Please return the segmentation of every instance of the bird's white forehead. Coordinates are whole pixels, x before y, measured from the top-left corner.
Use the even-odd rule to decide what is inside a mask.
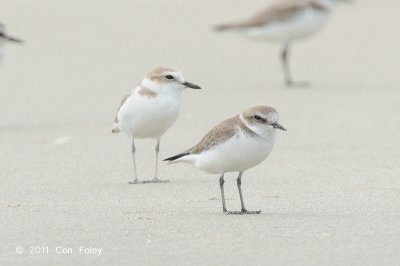
[[[279,114],[275,111],[271,111],[267,113],[266,113],[265,117],[267,120],[267,121],[271,122],[275,122],[279,120]]]

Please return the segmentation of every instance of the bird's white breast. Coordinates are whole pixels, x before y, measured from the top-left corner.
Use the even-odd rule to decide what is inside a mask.
[[[288,41],[301,38],[307,37],[315,32],[321,28],[329,18],[330,14],[330,11],[323,11],[315,10],[311,8],[306,9],[289,20],[272,22],[262,27],[258,27],[252,28],[245,30],[245,34],[251,37],[267,39],[271,40]]]
[[[121,107],[117,115],[119,121],[118,126],[120,129],[129,135],[138,138],[160,138],[165,132],[176,120],[178,116],[180,108],[180,95],[167,95],[157,94],[157,96],[144,96],[139,94],[137,89],[125,102]]]
[[[275,129],[268,138],[264,138],[257,136],[253,136],[242,132],[238,133],[228,140],[221,144],[216,146],[209,150],[200,154],[194,155],[190,155],[187,157],[193,157],[187,159],[191,160],[194,166],[204,171],[211,173],[217,173],[239,171],[244,171],[257,165],[266,159],[271,152],[275,139]]]

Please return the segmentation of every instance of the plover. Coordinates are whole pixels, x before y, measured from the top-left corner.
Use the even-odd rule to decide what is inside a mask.
[[[220,174],[219,182],[220,186],[223,212],[231,214],[248,214],[259,213],[262,211],[249,211],[245,208],[241,188],[241,179],[244,171],[253,167],[259,164],[267,158],[271,151],[275,141],[276,129],[287,131],[284,127],[278,123],[279,116],[277,112],[274,108],[266,106],[255,106],[231,118],[224,121],[219,124],[206,134],[198,144],[184,152],[164,160],[170,163],[183,162],[191,164],[195,167],[208,173],[215,174]],[[238,172],[237,183],[241,204],[241,211],[237,212],[228,212],[226,208],[224,192],[224,174],[228,172]]]
[[[236,31],[250,37],[282,42],[283,44],[281,52],[281,60],[284,72],[284,78],[287,86],[295,85],[292,79],[289,64],[289,52],[291,44],[293,41],[307,37],[311,35],[321,28],[329,19],[333,6],[334,0],[284,0],[272,4],[257,14],[253,17],[249,19],[234,23],[223,24],[215,27],[216,31]],[[348,2],[349,0],[339,0]],[[305,83],[300,83],[304,85]]]
[[[124,132],[132,138],[133,173],[134,180],[129,184],[147,183],[166,182],[169,180],[158,180],[158,157],[161,137],[172,125],[176,120],[179,114],[181,98],[181,93],[185,88],[200,89],[198,85],[185,81],[181,72],[175,68],[169,67],[160,67],[153,70],[143,79],[139,85],[123,98],[115,118],[112,131],[113,133]],[[141,139],[144,138],[151,138],[156,140],[156,145],[155,149],[156,153],[155,174],[153,179],[148,181],[140,181],[137,175],[135,155],[135,138]]]
[[[1,63],[4,51],[4,47],[5,43],[9,41],[9,42],[22,43],[23,43],[23,41],[17,38],[10,36],[6,34],[6,30],[4,24],[0,23],[0,61]]]

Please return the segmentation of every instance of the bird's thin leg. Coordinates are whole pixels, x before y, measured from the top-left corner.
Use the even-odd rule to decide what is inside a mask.
[[[243,199],[241,187],[241,179],[243,172],[239,172],[239,176],[237,178],[237,184],[240,198],[241,206],[241,210],[242,212],[246,211]]]
[[[224,173],[222,173],[219,180],[220,188],[221,192],[221,196],[222,202],[223,212],[226,213],[227,211],[225,202],[224,189]]]
[[[308,82],[304,81],[298,82],[294,82],[291,75],[290,65],[289,63],[290,51],[291,45],[289,41],[283,45],[281,53],[281,58],[284,72],[285,82],[288,87],[294,86],[299,87],[308,87],[310,84]]]
[[[237,179],[237,185],[238,187],[241,204],[241,211],[239,212],[227,212],[230,214],[258,214],[262,212],[260,211],[250,211],[246,210],[243,199],[241,187],[241,178],[243,174],[242,170],[240,173],[239,171],[239,175]]]
[[[155,149],[156,154],[155,165],[155,171],[154,178],[152,179],[157,180],[158,180],[158,161],[160,146],[160,139],[157,139],[157,141]]]
[[[140,181],[139,181],[137,173],[136,163],[135,154],[136,150],[134,142],[134,137],[132,137],[132,143],[131,150],[133,159],[134,181],[129,182],[129,184],[139,184],[144,182]]]
[[[156,183],[169,182],[169,180],[162,180],[158,179],[158,162],[160,146],[160,139],[157,139],[157,141],[155,149],[156,154],[155,169],[155,174],[153,179],[149,181],[144,181],[144,183]]]
[[[293,84],[293,82],[291,76],[289,64],[289,57],[290,43],[288,42],[286,42],[283,47],[281,53],[281,58],[284,72],[284,76],[285,80],[287,86],[292,86]]]

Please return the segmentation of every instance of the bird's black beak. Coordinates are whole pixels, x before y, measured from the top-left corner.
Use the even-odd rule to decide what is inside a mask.
[[[6,36],[6,39],[9,41],[22,44],[24,41],[20,39],[14,37],[8,36]]]
[[[285,131],[287,131],[283,126],[276,122],[275,122],[271,124],[270,125],[274,128],[279,129]]]
[[[185,82],[182,84],[186,87],[194,89],[201,89],[201,87],[195,84],[189,82]]]

